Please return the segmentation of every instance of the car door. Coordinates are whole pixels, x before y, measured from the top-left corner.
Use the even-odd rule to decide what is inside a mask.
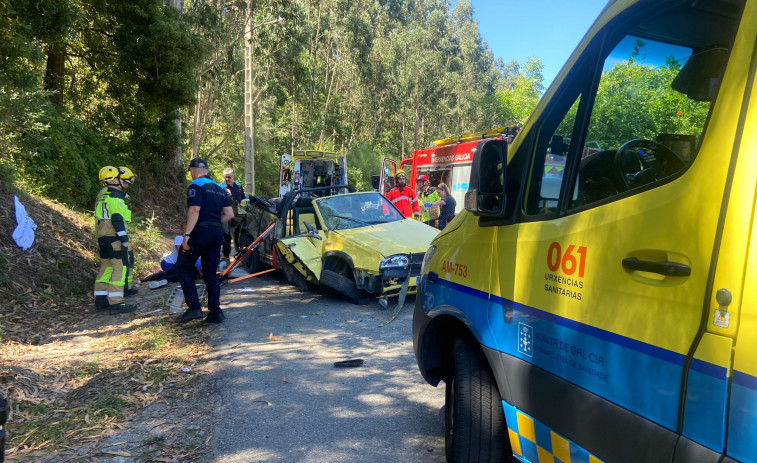
[[[311,281],[319,281],[322,265],[321,259],[323,251],[324,231],[319,218],[313,208],[291,207],[286,214],[285,220],[280,220],[279,224],[286,224],[285,231],[277,241],[277,247],[283,258],[292,265],[302,274]],[[285,204],[294,204],[296,200],[291,200]]]
[[[500,344],[493,347],[512,355],[503,368],[510,389],[505,405],[513,450],[530,461],[540,461],[538,448],[564,442],[605,461],[672,461],[679,435],[717,455],[725,450],[727,389],[735,331],[717,332],[712,322],[713,280],[720,260],[727,202],[736,159],[737,141],[745,126],[737,108],[743,107],[744,81],[754,42],[732,45],[741,12],[740,7],[698,44],[689,34],[690,28],[722,18],[687,2],[672,2],[667,9],[654,2],[640,2],[603,29],[596,29],[555,93],[537,111],[514,144],[512,160],[528,159],[514,214],[517,223],[497,227],[497,260],[508,265],[495,265],[496,294],[502,296],[503,318],[491,322]],[[565,168],[556,179],[544,162],[556,137],[570,140]],[[542,196],[546,182],[559,181],[559,201]],[[707,94],[693,81],[706,75],[712,80]],[[558,437],[546,442],[533,429],[546,429]],[[599,141],[603,151],[587,150],[587,143]],[[675,106],[667,110],[654,106],[662,101]],[[745,250],[728,248],[729,256]],[[518,427],[530,422],[530,431]]]

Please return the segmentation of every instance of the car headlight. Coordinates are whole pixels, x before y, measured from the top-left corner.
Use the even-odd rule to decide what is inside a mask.
[[[428,249],[425,254],[422,262],[421,275],[425,275],[427,273],[428,269],[436,251],[437,247],[432,245]]]
[[[407,268],[410,262],[409,256],[404,254],[399,254],[384,258],[380,263],[379,270],[384,270],[390,268]]]

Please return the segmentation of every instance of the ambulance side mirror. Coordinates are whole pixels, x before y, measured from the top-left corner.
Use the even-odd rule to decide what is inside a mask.
[[[373,190],[378,191],[379,191],[380,185],[380,175],[372,175],[371,177],[371,181]]]
[[[504,213],[506,204],[505,187],[507,160],[507,144],[504,140],[492,139],[481,141],[475,150],[470,177],[469,188],[465,196],[465,209],[478,216],[489,217],[500,216]]]

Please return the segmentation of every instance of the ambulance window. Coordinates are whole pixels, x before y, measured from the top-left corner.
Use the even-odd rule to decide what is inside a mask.
[[[668,9],[655,2],[642,2],[606,26],[585,49],[549,103],[537,128],[533,154],[522,209],[527,215],[562,214],[599,205],[662,185],[679,177],[695,160],[710,111],[717,95],[738,25],[741,2],[720,1],[706,2],[691,1],[671,2]]]
[[[570,208],[580,208],[595,203],[599,204],[636,192],[644,191],[674,180],[694,162],[698,145],[725,69],[736,25],[708,15],[717,10],[697,11],[701,6],[694,2],[668,10],[662,14],[635,25],[629,33],[615,40],[616,44],[605,58],[588,125],[585,148],[581,156],[577,181],[578,195],[570,201]]]
[[[525,212],[530,215],[541,214],[547,214],[557,212],[557,208],[572,136],[580,99],[579,97],[568,107],[567,114],[556,124],[557,128],[553,130],[544,129],[547,133],[541,136],[537,145],[536,154],[532,162],[531,171],[531,179],[526,197]],[[549,122],[544,126],[555,126]]]

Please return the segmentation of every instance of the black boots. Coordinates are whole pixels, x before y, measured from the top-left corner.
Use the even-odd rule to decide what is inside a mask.
[[[130,288],[128,282],[126,282],[124,286],[124,297],[132,296],[138,294],[138,289],[134,288]]]
[[[211,312],[204,318],[204,323],[214,324],[218,324],[222,323],[225,318],[226,318],[221,309],[217,309],[219,310]]]
[[[133,312],[138,308],[132,305],[128,305],[123,302],[111,305],[109,304],[106,296],[95,296],[95,307],[98,313],[108,313],[112,314],[119,313],[126,313]]]
[[[107,310],[112,313],[127,313],[136,311],[137,307],[133,305],[131,305],[121,302],[121,303],[110,305]]]
[[[99,296],[95,296],[95,303],[96,311],[99,312],[105,311],[108,309],[109,305],[107,298],[107,296],[103,295],[97,295]]]
[[[215,324],[221,324],[226,317],[220,309],[216,310],[218,311],[213,311],[206,315],[203,321],[204,323]],[[193,310],[188,309],[180,316],[179,321],[183,323],[188,322],[192,320],[198,319],[203,317],[202,309]]]
[[[191,310],[193,309],[187,309],[181,316],[179,320],[184,323],[192,320],[201,318],[203,317],[203,313],[201,309]]]

